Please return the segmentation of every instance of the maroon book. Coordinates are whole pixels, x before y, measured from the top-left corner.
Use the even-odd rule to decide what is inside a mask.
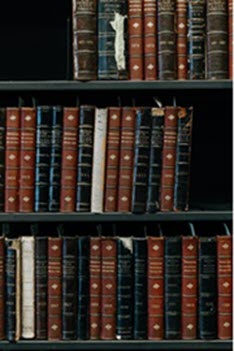
[[[90,294],[90,312],[89,310],[90,318],[90,339],[100,339],[101,321],[101,238],[91,237],[90,240],[90,261],[89,265],[90,269],[90,284],[89,288]]]

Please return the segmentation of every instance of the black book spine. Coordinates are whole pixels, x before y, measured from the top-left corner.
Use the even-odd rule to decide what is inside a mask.
[[[11,248],[11,240],[6,241],[6,249],[5,253],[6,265],[6,306],[5,310],[6,316],[6,337],[8,341],[15,341],[16,337],[16,251]]]
[[[4,197],[5,179],[5,137],[6,117],[6,109],[4,108],[0,108],[0,212],[4,212]]]

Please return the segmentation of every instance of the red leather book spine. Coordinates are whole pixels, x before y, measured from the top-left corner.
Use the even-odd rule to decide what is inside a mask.
[[[5,297],[4,293],[5,289],[5,241],[3,237],[1,237],[0,240],[0,340],[4,340],[5,338]]]
[[[5,212],[17,212],[19,203],[18,195],[19,185],[18,183],[19,179],[19,161],[20,131],[20,108],[6,108],[6,140],[5,163]]]
[[[157,340],[163,339],[164,335],[164,237],[148,237],[148,339]]]
[[[118,200],[118,206],[117,208],[119,212],[131,212],[132,183],[133,171],[134,151],[135,129],[135,121],[136,113],[135,108],[124,107],[122,111],[121,135],[120,138],[120,152],[119,175]]]
[[[232,292],[232,236],[217,236],[217,270],[218,274],[217,278],[218,294],[218,339],[232,339],[232,299],[233,301]]]
[[[92,237],[90,239],[90,313],[90,339],[100,339],[100,331],[101,309],[101,239]]]
[[[105,186],[104,209],[105,212],[115,212],[117,209],[117,198],[118,180],[119,158],[120,131],[121,108],[115,107],[111,107],[108,111],[108,126],[107,135],[106,158],[106,167]]]
[[[63,124],[62,147],[62,158],[61,181],[60,206],[60,212],[75,212],[76,194],[77,166],[78,135],[79,113],[79,109],[75,107],[65,107],[63,113]]]
[[[177,31],[177,79],[179,80],[183,80],[187,79],[187,0],[177,0],[176,3],[176,15],[177,19],[176,23]]]
[[[47,330],[48,336],[48,340],[60,340],[62,337],[62,293],[61,289],[62,285],[61,279],[62,275],[62,251],[61,247],[62,242],[61,238],[53,238],[49,237],[48,240],[48,303],[47,309],[48,313],[48,326]]]
[[[182,321],[182,339],[197,339],[197,289],[198,271],[197,262],[198,246],[198,242],[197,237],[182,237]]]
[[[102,255],[101,264],[101,289],[102,293],[101,310],[101,340],[112,340],[116,338],[116,243],[114,239],[102,238],[101,243],[101,257]]]
[[[157,52],[156,47],[157,49],[156,32],[156,9],[157,5],[155,0],[143,0],[144,26],[144,76],[145,80],[157,80]]]
[[[143,73],[144,68],[143,61],[143,4],[143,0],[128,0],[129,7],[128,8],[129,13],[128,18],[129,54],[129,62],[130,80],[144,80]]]
[[[229,44],[229,79],[233,79],[233,0],[228,0],[228,26]]]

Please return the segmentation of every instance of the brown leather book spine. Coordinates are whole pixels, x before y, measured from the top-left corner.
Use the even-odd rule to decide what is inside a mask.
[[[117,209],[117,199],[118,181],[119,159],[120,132],[121,108],[115,107],[110,107],[108,111],[108,124],[107,135],[106,158],[106,165],[105,186],[104,209],[105,212],[115,212]]]
[[[95,340],[96,339],[100,339],[100,331],[101,309],[101,239],[92,237],[90,239],[90,298],[90,338]]]
[[[79,109],[75,107],[65,107],[63,111],[63,124],[62,147],[62,158],[61,181],[60,204],[60,212],[75,212],[76,194],[77,163],[78,137],[79,111]]]
[[[163,339],[164,335],[164,237],[148,237],[148,339],[157,340]]]
[[[232,330],[233,332],[232,323],[232,303],[233,299],[232,292],[232,236],[217,236],[217,283],[218,289],[217,293],[218,299],[218,339],[232,339]]]
[[[144,76],[145,80],[157,80],[157,51],[156,28],[156,0],[144,0],[143,3],[144,25]]]
[[[6,140],[5,163],[5,212],[17,212],[19,203],[18,193],[19,187],[19,161],[20,131],[20,109],[16,107],[8,107],[6,110]]]
[[[131,212],[132,185],[133,170],[134,152],[135,128],[136,109],[129,107],[124,107],[122,111],[121,136],[120,134],[120,151],[119,174],[118,201],[118,206],[117,208],[119,212]]]
[[[128,0],[128,32],[129,54],[129,64],[130,80],[144,80],[143,73],[144,69],[143,58],[143,0]]]
[[[182,325],[182,339],[197,339],[197,284],[198,276],[197,278],[198,271],[197,262],[198,246],[198,242],[197,237],[182,237],[182,317],[181,321]]]
[[[1,237],[0,240],[0,340],[4,340],[5,338],[5,293],[4,295],[5,289],[5,242],[4,237]]]
[[[53,238],[49,237],[48,240],[48,299],[47,303],[48,319],[48,325],[47,330],[48,336],[48,340],[60,340],[62,337],[62,291],[62,284],[61,280],[62,274],[62,238]]]
[[[162,165],[161,189],[160,200],[160,211],[172,211],[173,207],[174,188],[175,170],[176,151],[177,135],[178,107],[166,107],[165,110],[164,135],[163,140]]]
[[[187,79],[187,0],[177,0],[176,3],[176,18],[177,40],[177,79],[179,80],[183,80]]]
[[[229,79],[233,79],[233,0],[228,0],[228,28],[229,46]]]

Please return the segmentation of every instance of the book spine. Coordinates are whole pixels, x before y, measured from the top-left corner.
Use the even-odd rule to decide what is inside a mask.
[[[6,133],[6,108],[0,108],[0,212],[4,212],[4,201],[5,179],[5,153]]]
[[[96,33],[97,31],[96,26],[97,4],[97,0],[90,0],[86,1],[80,0],[73,0],[73,12],[72,16],[73,20],[73,67],[74,71],[73,78],[76,80],[97,80],[97,64]]]
[[[96,109],[95,114],[95,122],[94,137],[93,154],[92,179],[91,202],[91,212],[102,213],[103,211],[104,188],[105,172],[106,143],[107,118],[107,109]]]
[[[144,78],[143,73],[144,75],[143,46],[143,0],[128,0],[128,35],[129,57],[129,72],[131,80],[143,80]]]
[[[157,44],[156,31],[157,25],[156,21],[157,17],[156,15],[157,5],[155,0],[143,0],[143,4],[144,26],[144,80],[157,80]]]
[[[6,295],[5,291],[6,287],[6,278],[5,278],[7,273],[5,269],[7,267],[6,266],[5,243],[4,238],[5,237],[0,237],[0,340],[4,340],[6,337],[5,329],[6,323],[6,318],[5,314],[6,306]]]
[[[190,173],[191,156],[192,138],[193,109],[192,107],[186,108],[179,107],[178,112],[178,121],[177,134],[176,157],[175,171],[174,192],[174,203],[173,207],[175,211],[187,211],[189,207],[189,195]]]
[[[78,131],[79,117],[79,112],[78,108],[74,107],[65,107],[63,110],[63,121],[62,144],[61,181],[60,204],[60,212],[75,212],[76,190],[77,166]]]
[[[166,237],[165,240],[165,255],[164,259],[165,265],[165,339],[181,339],[181,237]]]
[[[229,46],[228,44],[229,58],[229,79],[233,79],[233,0],[228,0],[228,38]]]
[[[90,299],[89,303],[90,319],[90,339],[94,340],[96,339],[100,339],[100,332],[101,328],[100,324],[101,320],[101,238],[90,237],[90,257],[89,266],[90,274],[89,293]]]
[[[148,237],[147,243],[148,247],[148,264],[147,268],[148,290],[148,339],[155,340],[159,340],[163,339],[164,335],[164,237]]]
[[[19,167],[19,163],[20,127],[20,108],[6,108],[6,137],[5,160],[5,212],[17,212],[19,203],[18,192]]]
[[[118,179],[119,162],[119,158],[120,148],[119,150],[120,142],[120,128],[121,112],[121,108],[115,107],[110,107],[108,110],[108,125],[107,134],[106,157],[106,163],[105,186],[104,209],[105,212],[115,212],[117,209],[117,201]]]
[[[134,152],[135,127],[135,123],[136,113],[135,108],[125,107],[122,110],[122,118],[120,138],[120,151],[119,172],[119,176],[118,199],[117,210],[120,212],[130,212],[131,210],[132,183]]]
[[[132,200],[132,213],[143,213],[146,211],[147,191],[148,181],[149,159],[150,146],[151,128],[151,108],[137,108],[136,113],[135,139],[135,150],[133,170],[133,177]]]
[[[149,166],[148,191],[146,211],[150,213],[155,213],[160,207],[159,203],[160,193],[161,176],[162,164],[162,153],[163,141],[164,119],[164,108],[152,108],[151,113],[152,120],[151,135],[150,145]]]
[[[183,80],[187,79],[187,0],[176,0],[176,19],[177,41],[177,79],[179,80]]]

